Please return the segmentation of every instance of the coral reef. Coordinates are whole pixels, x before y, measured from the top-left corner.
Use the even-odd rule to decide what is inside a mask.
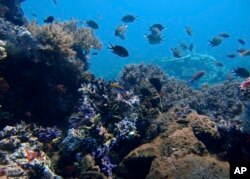
[[[203,85],[200,90],[189,87],[185,81],[179,81],[168,76],[156,65],[132,64],[125,67],[117,81],[106,81],[96,77],[88,72],[87,54],[93,49],[101,49],[102,45],[91,29],[82,27],[74,20],[63,22],[56,21],[40,26],[35,21],[26,25],[20,7],[20,0],[0,1],[1,9],[0,30],[0,177],[17,178],[144,178],[229,178],[229,162],[250,161],[249,124],[249,78],[241,84],[237,81],[229,80],[220,85],[212,86]],[[212,83],[219,81],[224,73],[215,66],[215,59],[211,56],[192,53],[191,55],[172,60],[166,60],[161,62],[171,75],[182,78],[191,75],[198,70],[210,71],[203,79]],[[160,24],[154,24],[149,28],[150,34],[146,36],[150,44],[157,44],[162,42],[162,32],[165,28]],[[177,63],[175,73],[168,69]],[[200,65],[205,68],[199,69]]]
[[[219,122],[219,120],[224,120],[229,121],[229,120],[234,118],[239,115],[243,111],[244,105],[244,100],[246,100],[240,91],[239,86],[240,83],[237,81],[227,81],[222,84],[210,87],[208,86],[203,86],[201,90],[196,96],[196,103],[192,103],[190,104],[191,108],[196,109],[198,113],[205,114],[211,117],[217,122]]]
[[[28,29],[32,34],[39,42],[41,46],[41,50],[49,54],[53,57],[59,59],[65,58],[66,59],[75,59],[77,56],[78,58],[85,55],[80,51],[83,50],[86,54],[89,53],[92,48],[100,50],[102,47],[102,45],[98,39],[94,36],[93,31],[89,28],[78,27],[77,21],[72,20],[64,23],[58,22],[51,24],[47,24],[42,26],[38,26],[35,21],[28,25]],[[84,60],[83,57],[79,59]]]
[[[70,155],[81,156],[90,155],[93,160],[93,167],[89,168],[95,168],[97,172],[101,172],[109,177],[113,177],[113,172],[117,165],[112,162],[117,162],[120,144],[122,144],[127,141],[132,142],[134,139],[139,137],[136,125],[137,115],[134,110],[138,106],[139,102],[136,96],[131,92],[120,90],[122,88],[118,84],[114,85],[113,83],[106,83],[101,79],[96,79],[92,76],[86,76],[85,81],[79,91],[83,95],[79,100],[79,106],[77,112],[70,117],[69,122],[71,127],[68,132],[62,143],[62,151],[64,155],[72,154]],[[79,164],[81,169],[86,172],[84,173],[92,171]],[[79,158],[77,162],[81,161],[82,157]]]
[[[145,65],[141,64],[139,65],[130,65],[126,66],[120,76],[119,82],[128,89],[132,89],[135,93],[141,97],[145,98],[145,90],[142,89],[146,82],[149,85],[144,88],[148,90],[147,94],[154,86],[155,90],[154,95],[149,94],[151,95],[150,99],[155,99],[158,93],[159,102],[160,106],[154,106],[154,102],[149,100],[150,105],[145,105],[146,110],[156,107],[161,111],[166,111],[171,107],[180,105],[182,106],[186,106],[189,108],[197,110],[198,113],[202,114],[207,115],[213,119],[216,123],[219,128],[227,129],[234,128],[240,129],[240,121],[236,119],[243,111],[246,103],[247,99],[241,92],[238,81],[227,81],[222,84],[217,85],[213,86],[204,85],[200,90],[196,90],[189,88],[185,82],[180,81],[173,79],[169,77],[159,68],[155,66],[151,65]],[[158,91],[154,84],[150,84],[150,79],[154,79],[152,78],[158,79],[161,87]],[[143,105],[144,99],[141,99],[141,104]]]
[[[61,23],[57,22],[49,25],[39,26],[34,22],[28,25],[28,29],[23,26],[17,26],[0,18],[1,41],[4,41],[6,45],[4,46],[7,57],[0,61],[0,73],[10,87],[7,93],[4,93],[0,100],[3,110],[11,113],[15,115],[14,119],[22,119],[28,121],[37,121],[46,125],[55,125],[55,121],[60,119],[63,124],[68,116],[74,108],[79,95],[77,90],[80,86],[83,73],[88,67],[86,60],[86,56],[83,52],[88,53],[91,48],[101,49],[101,44],[90,29],[78,27],[75,21]]]
[[[61,177],[55,174],[52,167],[52,162],[42,149],[43,149],[46,144],[40,143],[34,134],[36,127],[31,125],[26,125],[25,123],[21,123],[14,126],[6,126],[0,133],[0,155],[1,157],[0,170],[4,172],[3,176],[10,177],[38,178],[55,178],[60,179]],[[50,144],[55,143],[54,141]]]

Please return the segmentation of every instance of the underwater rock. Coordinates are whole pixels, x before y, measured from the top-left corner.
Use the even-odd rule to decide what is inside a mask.
[[[192,154],[188,154],[190,155],[187,155],[182,158],[177,158],[173,156],[169,157],[162,157],[157,159],[153,161],[148,175],[146,177],[147,179],[154,178],[160,179],[171,178],[188,178],[199,179],[203,177],[206,178],[228,178],[229,176],[229,164],[226,162],[222,162],[210,156],[204,156],[206,157],[197,156]]]
[[[211,144],[217,140],[218,131],[216,131],[215,125],[208,125],[204,127],[204,123],[208,122],[206,117],[197,115],[195,112],[191,112],[187,118],[188,124],[179,124],[177,121],[178,117],[172,108],[168,113],[161,114],[161,119],[158,118],[157,121],[161,121],[163,129],[162,133],[152,141],[149,143],[144,144],[130,152],[123,160],[118,167],[117,172],[117,177],[130,178],[167,178],[165,177],[176,178],[178,177],[183,178],[199,178],[209,176],[220,178],[229,177],[229,165],[227,162],[221,161],[210,155],[206,147],[202,141],[207,140],[205,139],[200,140],[197,134],[209,134],[205,135],[208,139],[212,137]],[[166,116],[169,119],[165,119]],[[207,172],[200,172],[205,171]]]
[[[4,139],[3,138],[0,142],[0,150],[13,151],[15,149],[20,145],[21,141],[17,138],[12,136],[12,137]]]
[[[80,178],[83,179],[90,179],[88,178],[95,179],[108,179],[105,175],[99,172],[91,171],[90,172],[86,172],[82,174],[81,174]]]
[[[94,156],[92,156],[89,154],[88,154],[84,156],[81,161],[81,172],[83,176],[85,172],[91,171],[95,171],[100,172],[100,171],[99,167],[95,165],[95,161],[93,157]]]

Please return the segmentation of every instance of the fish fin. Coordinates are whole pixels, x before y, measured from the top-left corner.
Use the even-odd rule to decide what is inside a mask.
[[[113,49],[114,46],[109,42],[109,46],[108,49]]]

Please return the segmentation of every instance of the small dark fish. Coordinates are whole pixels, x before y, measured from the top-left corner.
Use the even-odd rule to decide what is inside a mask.
[[[212,47],[220,45],[222,43],[222,39],[218,36],[215,37],[211,40],[209,40],[209,45]]]
[[[156,28],[160,31],[164,30],[166,28],[161,24],[153,24],[153,25],[149,27],[151,31],[153,28]]]
[[[234,68],[232,72],[237,76],[241,77],[242,78],[246,78],[250,76],[250,72],[246,69],[242,67],[239,67],[235,69]]]
[[[239,39],[237,40],[240,44],[245,45],[245,41],[243,39]]]
[[[231,58],[232,58],[232,59],[236,57],[236,55],[234,54],[228,54],[230,55],[226,55],[226,57]]]
[[[218,61],[217,61],[213,63],[215,64],[215,65],[219,67],[223,67],[224,66],[223,63],[222,63]]]
[[[189,51],[192,52],[194,48],[194,44],[192,42],[189,46]]]
[[[190,36],[194,35],[193,34],[193,31],[191,27],[190,26],[186,26],[185,29],[186,33]]]
[[[186,43],[184,42],[180,42],[179,45],[180,48],[185,51],[186,49],[187,51],[188,47]]]
[[[125,23],[130,23],[135,21],[138,17],[136,16],[130,15],[126,15],[124,16],[123,16],[121,20]]]
[[[44,20],[44,23],[53,23],[54,19],[54,17],[52,16],[48,16],[47,19]]]
[[[98,55],[98,53],[97,52],[93,52],[92,55]]]
[[[241,52],[239,52],[240,56],[245,57],[246,56],[250,56],[250,50],[245,50]]]
[[[242,48],[240,49],[239,49],[236,51],[240,54],[246,51],[246,49]]]
[[[193,82],[199,79],[205,75],[205,71],[199,71],[195,73],[189,81],[190,83],[194,83]]]
[[[53,2],[56,6],[57,5],[57,1],[55,0],[53,0]]]
[[[222,33],[220,34],[219,35],[219,36],[225,38],[229,38],[231,36],[227,33]]]
[[[125,39],[125,33],[126,31],[128,26],[126,25],[119,25],[115,30],[115,36],[117,36],[123,40]]]
[[[156,36],[161,36],[161,31],[156,27],[154,27],[150,29],[151,33],[151,35]]]
[[[178,48],[171,48],[171,49],[173,56],[177,58],[181,58],[182,56],[181,50]]]
[[[91,28],[94,29],[99,29],[99,25],[97,24],[98,23],[92,20],[85,20],[86,25]]]
[[[160,35],[152,34],[147,35],[147,33],[145,36],[148,40],[151,45],[153,45],[158,44],[163,42],[163,38],[165,38]]]
[[[127,50],[127,49],[122,46],[118,45],[114,45],[110,44],[109,50],[110,49],[113,51],[111,52],[121,57],[128,57],[129,55],[128,51]]]

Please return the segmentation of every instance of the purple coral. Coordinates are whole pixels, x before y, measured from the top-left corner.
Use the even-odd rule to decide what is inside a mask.
[[[113,170],[118,166],[116,165],[111,163],[111,161],[109,157],[108,158],[108,153],[109,153],[113,145],[112,141],[110,144],[111,145],[106,145],[106,144],[102,147],[98,147],[96,151],[93,154],[97,163],[100,165],[101,169],[102,172],[109,177],[111,177],[113,174]]]
[[[46,128],[39,128],[34,130],[35,136],[37,136],[37,137],[40,142],[44,142],[48,143],[52,141],[54,139],[58,137],[61,133],[61,131],[56,127],[50,128],[52,127],[48,127]]]
[[[133,137],[136,133],[136,118],[130,118],[124,117],[126,118],[121,121],[115,124],[116,128],[115,126],[115,132],[117,133],[116,136],[116,140],[119,141],[129,139]]]
[[[90,103],[87,95],[83,95],[83,96],[80,100],[80,106],[79,106],[77,114],[71,116],[69,120],[71,127],[75,127],[75,128],[82,125],[91,125],[92,123],[91,119],[95,116],[96,116],[95,110],[93,108]]]
[[[107,156],[106,156],[102,158],[102,162],[101,171],[109,177],[111,177],[113,174],[113,170],[118,166],[113,164],[112,164],[109,157]]]

